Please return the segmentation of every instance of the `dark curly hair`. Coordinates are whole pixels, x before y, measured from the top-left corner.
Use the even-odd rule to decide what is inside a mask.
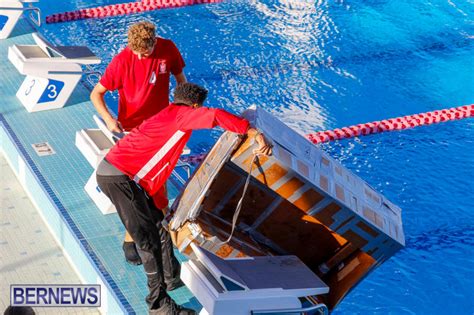
[[[187,82],[178,85],[174,91],[174,103],[176,104],[180,103],[181,104],[185,104],[191,106],[195,104],[202,105],[207,97],[208,92],[205,88],[193,83]]]

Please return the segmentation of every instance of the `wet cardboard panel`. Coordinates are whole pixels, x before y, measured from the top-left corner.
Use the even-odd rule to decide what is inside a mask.
[[[328,205],[313,215],[316,218],[326,225],[331,226],[335,221],[332,217],[342,208],[337,204],[333,202]]]
[[[214,211],[222,201],[225,196],[231,191],[235,191],[236,185],[239,185],[238,193],[242,194],[243,188],[243,177],[238,173],[229,168],[226,164],[224,166],[212,185],[209,190],[206,198],[203,203],[203,209],[206,211]]]
[[[375,238],[376,237],[379,235],[379,232],[375,230],[368,225],[364,222],[362,221],[360,221],[355,225],[359,228],[370,235],[371,236]]]
[[[307,215],[287,201],[283,201],[273,212],[272,216],[268,217],[256,230],[284,250],[289,254],[297,255],[304,263],[312,268],[317,266],[322,262],[330,257],[342,244],[327,227],[313,217]]]
[[[251,182],[244,197],[241,210],[239,217],[239,222],[249,226],[251,226],[264,211],[271,205],[275,198],[274,194],[271,194],[259,188],[257,184]],[[242,190],[239,190],[228,202],[220,213],[222,218],[231,221],[237,207],[238,202],[242,196]]]
[[[228,238],[231,228],[231,224],[222,220],[211,213],[202,212],[198,219],[199,224],[205,235],[216,236],[222,241],[226,240]],[[234,232],[232,240],[227,244],[248,256],[253,256],[272,255],[274,253],[258,244],[247,235],[243,233],[238,228]]]
[[[367,240],[358,234],[351,230],[349,230],[342,234],[342,238],[343,237],[352,243],[358,248],[361,248],[365,246],[368,242],[368,240]]]
[[[203,209],[206,211],[213,211],[219,208],[219,217],[228,222],[231,222],[239,201],[242,197],[244,185],[242,180],[238,188],[233,190],[236,180],[245,178],[235,170],[228,166],[225,166],[211,188],[210,194],[206,198],[203,203]],[[250,182],[243,200],[241,211],[240,211],[238,223],[251,226],[257,219],[272,203],[277,196],[274,192],[266,188],[253,179]]]
[[[256,177],[257,179],[265,185],[270,187],[288,173],[288,171],[277,163],[273,163],[272,165],[265,170],[265,172],[260,172]]]
[[[276,192],[278,194],[282,197],[286,199],[292,195],[294,194],[294,192],[301,188],[305,183],[299,179],[296,176],[291,178],[277,189]]]
[[[326,300],[327,306],[331,309],[341,301],[344,296],[348,293],[350,289],[363,279],[364,276],[369,272],[376,262],[372,257],[361,251],[356,251],[355,253],[345,260],[342,269],[335,268],[325,277],[323,279],[330,288],[329,294]]]
[[[294,202],[294,205],[300,209],[306,212],[312,208],[318,203],[325,198],[323,196],[314,190],[314,189],[310,188],[305,192],[301,195],[301,197]]]
[[[278,146],[278,154],[279,160],[280,160],[286,165],[289,167],[293,166],[292,165],[292,155],[285,149],[280,146]]]

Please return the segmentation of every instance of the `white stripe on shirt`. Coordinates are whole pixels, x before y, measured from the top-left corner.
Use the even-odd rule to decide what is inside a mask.
[[[178,129],[175,133],[151,159],[145,164],[135,176],[134,179],[137,183],[149,173],[161,160],[176,144],[186,133]]]
[[[153,181],[168,167],[170,163],[168,161],[157,173],[151,180],[152,181]]]

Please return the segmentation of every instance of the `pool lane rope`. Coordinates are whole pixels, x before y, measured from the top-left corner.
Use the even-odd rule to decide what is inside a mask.
[[[307,139],[313,143],[318,144],[343,139],[380,133],[384,132],[414,128],[420,126],[425,126],[448,121],[457,120],[474,117],[474,104],[470,105],[466,105],[454,108],[440,110],[394,118],[362,124],[355,125],[347,127],[313,133],[306,135]],[[181,158],[181,161],[196,165],[203,161],[207,154],[206,152],[201,154],[191,155]]]
[[[474,117],[474,104],[453,108],[440,110],[394,118],[362,124],[360,124],[333,130],[322,131],[306,135],[306,136],[312,143],[317,144],[337,140],[391,131],[408,129],[420,126],[425,126],[443,122],[462,119],[472,117]]]
[[[98,18],[102,18],[121,15],[125,15],[161,9],[182,7],[200,4],[206,4],[223,2],[221,0],[141,0],[143,1],[116,4],[99,7],[82,9],[50,15],[46,17],[46,23],[55,23],[72,21],[85,19]]]

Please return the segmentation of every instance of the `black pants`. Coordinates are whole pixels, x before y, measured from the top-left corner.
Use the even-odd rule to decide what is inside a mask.
[[[166,284],[172,284],[179,281],[180,265],[173,253],[173,246],[169,233],[162,227],[161,222],[164,217],[162,211],[156,208],[152,199],[132,180],[127,176],[103,176],[97,175],[97,181],[98,185],[104,194],[109,198],[116,208],[120,218],[126,229],[132,237],[137,246],[137,250],[142,260],[145,272],[148,280],[149,294],[146,299],[147,302],[151,308],[156,308],[160,306],[160,301],[167,296],[166,289]]]

